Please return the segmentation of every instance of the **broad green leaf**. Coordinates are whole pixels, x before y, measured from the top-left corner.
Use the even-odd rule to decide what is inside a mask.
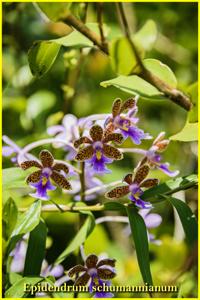
[[[37,200],[31,205],[29,209],[18,218],[14,231],[12,233],[10,242],[8,248],[8,253],[12,250],[20,238],[25,234],[32,231],[39,223],[40,222],[41,202],[41,200]]]
[[[35,285],[40,282],[43,281],[43,278],[37,277],[23,277],[16,282],[6,291],[5,296],[7,298],[24,298],[24,294],[25,296],[27,294],[25,290],[25,286],[28,285]]]
[[[196,218],[194,214],[188,205],[184,202],[180,200],[173,197],[167,197],[167,199],[175,208],[180,218],[186,237],[187,240],[190,245],[193,245],[196,241],[197,243],[198,235],[198,226]]]
[[[105,202],[104,205],[105,210],[112,211],[121,211],[125,212],[125,208],[124,205],[116,201],[113,201],[109,202]]]
[[[70,11],[70,6],[71,8],[72,3],[68,2],[58,3],[60,2],[52,3],[54,2],[46,3],[44,2],[43,4],[42,2],[36,4],[45,15],[51,20],[55,22],[61,20],[69,15]]]
[[[142,46],[144,50],[151,50],[157,38],[157,28],[155,22],[152,20],[147,20],[143,27],[133,35],[133,39],[134,41]]]
[[[151,273],[150,269],[149,252],[149,247],[148,242],[147,231],[146,226],[143,219],[138,213],[138,210],[133,206],[131,205],[127,207],[127,213],[129,220],[133,239],[137,256],[138,263],[140,270],[144,283],[149,285],[153,285]]]
[[[130,45],[129,41],[124,37],[112,40],[109,46],[109,50],[111,62],[113,68],[116,73],[120,75],[129,75],[135,69],[139,67],[137,61],[136,57],[131,46]],[[140,47],[137,44],[137,50],[141,58],[145,57],[144,56],[144,50]],[[139,74],[140,70],[138,70]]]
[[[64,251],[60,254],[58,258],[56,259],[55,264],[59,264],[64,260],[65,260],[68,255],[73,252],[79,247],[83,244],[87,237],[89,236],[93,229],[95,225],[95,221],[93,215],[90,213],[86,219],[86,220],[83,225],[80,229],[76,235]],[[88,215],[88,212],[87,213]]]
[[[12,285],[16,283],[14,282],[20,281],[18,280],[22,279],[22,275],[18,274],[19,273],[10,272],[9,275],[9,280],[11,284]]]
[[[198,123],[190,123],[188,121],[180,132],[170,137],[170,140],[175,140],[179,141],[188,142],[197,141],[198,139]]]
[[[93,42],[79,32],[75,30],[66,36],[56,39],[51,40],[51,42],[54,42],[65,47],[81,48],[86,47],[92,47],[94,46]],[[99,27],[97,23],[86,23],[86,25],[89,29],[98,34],[99,34]],[[105,35],[107,35],[108,30],[107,26],[103,25]]]
[[[159,90],[149,83],[136,75],[126,76],[121,75],[113,79],[101,82],[100,85],[106,88],[106,87],[113,86],[132,95],[139,95],[144,99],[148,100],[150,99],[161,100],[165,99],[163,95]]]
[[[163,195],[171,195],[181,190],[185,190],[189,188],[193,187],[198,184],[198,179],[196,174],[194,174],[184,177],[180,177],[172,179],[171,179],[152,188],[145,191],[144,192],[142,196],[141,196],[143,200],[147,200],[153,202],[151,203],[157,202],[161,199],[163,202],[164,200],[164,198],[160,196]]]
[[[33,75],[37,77],[41,77],[46,73],[47,73],[53,64],[59,52],[61,46],[58,44],[54,42],[48,41],[36,41],[29,50],[28,53],[28,59],[30,68]]]
[[[193,106],[191,110],[188,115],[188,122],[191,123],[196,123],[198,120],[198,82],[196,82],[194,83],[188,87],[187,92],[189,95],[192,102]]]
[[[171,69],[160,61],[156,59],[145,59],[144,58],[143,63],[148,70],[153,74],[166,83],[172,88],[176,88],[177,86],[177,80],[174,74]]]
[[[31,119],[33,119],[35,118],[42,113],[53,107],[56,102],[56,99],[55,94],[47,90],[40,90],[30,96],[27,101],[26,116]]]
[[[27,187],[27,185],[25,181],[25,177],[29,174],[30,174],[30,171],[25,171],[21,169],[16,167],[11,167],[13,168],[9,168],[3,169],[3,183],[2,181],[3,186],[3,190],[5,190],[17,188]]]
[[[8,239],[10,236],[16,224],[17,220],[18,210],[16,205],[13,199],[11,198],[9,198],[6,202],[3,208],[3,220],[5,227],[5,239]]]
[[[46,225],[41,220],[40,222],[30,233],[29,239],[28,242],[28,247],[27,249],[25,263],[23,276],[40,276],[42,263],[45,256],[45,248],[46,244],[47,230]]]

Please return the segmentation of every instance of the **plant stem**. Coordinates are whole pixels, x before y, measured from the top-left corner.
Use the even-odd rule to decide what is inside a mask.
[[[80,194],[81,198],[81,202],[84,202],[85,200],[85,163],[83,162],[79,163],[81,164],[81,172],[80,176],[81,190],[81,196]]]
[[[99,28],[101,38],[101,42],[104,47],[108,48],[108,43],[107,45],[106,39],[104,34],[103,25],[103,3],[101,2],[97,3],[96,2],[97,8],[97,16]]]
[[[50,201],[62,212],[65,212],[60,206],[51,199]]]

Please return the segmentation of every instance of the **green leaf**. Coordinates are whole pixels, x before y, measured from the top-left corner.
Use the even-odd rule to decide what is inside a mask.
[[[56,95],[51,92],[47,90],[40,90],[30,96],[27,101],[26,114],[27,118],[33,119],[40,115],[42,113],[49,110],[52,106],[53,107],[56,102]]]
[[[194,214],[188,205],[184,202],[180,200],[173,197],[167,197],[167,199],[175,208],[180,218],[186,237],[186,239],[190,245],[193,245],[196,241],[197,243],[198,235],[198,226],[196,218]]]
[[[181,190],[185,190],[189,188],[193,187],[198,184],[198,179],[196,174],[194,174],[184,177],[179,177],[172,179],[171,179],[152,188],[145,191],[144,192],[142,196],[141,196],[143,200],[147,200],[153,202],[151,203],[157,202],[161,199],[163,202],[164,200],[164,198],[160,196],[163,195],[169,195],[177,192]]]
[[[5,296],[7,298],[25,298],[22,296],[26,295],[25,289],[25,285],[35,285],[40,282],[43,281],[43,278],[37,277],[23,277],[16,282],[6,291]]]
[[[159,90],[149,83],[136,75],[126,76],[121,75],[113,79],[101,82],[100,85],[106,88],[110,86],[113,86],[132,95],[140,95],[143,99],[148,100],[161,100],[165,99],[163,95]]]
[[[188,142],[197,141],[198,139],[198,123],[190,123],[188,121],[180,132],[170,137],[170,140],[175,140],[184,142]]]
[[[157,38],[157,28],[155,22],[152,20],[147,20],[143,27],[133,35],[133,39],[136,43],[140,44],[143,48],[144,49],[148,51],[151,50]]]
[[[43,76],[50,69],[54,62],[59,52],[61,46],[58,44],[54,42],[48,41],[36,41],[29,50],[28,53],[28,59],[30,68],[33,75],[39,78]]]
[[[46,244],[47,230],[46,226],[44,222],[40,221],[40,222],[30,233],[26,255],[25,261],[24,272],[23,276],[40,276],[42,264],[43,260],[45,256],[45,248]]]
[[[166,83],[172,88],[176,88],[177,86],[177,80],[174,74],[171,69],[160,61],[156,59],[145,59],[144,58],[143,63],[148,70],[153,74],[157,76],[158,78],[162,80]]]
[[[138,262],[140,270],[144,283],[149,285],[153,285],[151,273],[150,268],[149,253],[149,249],[147,233],[146,227],[143,218],[138,214],[138,210],[133,206],[131,205],[127,207],[127,212],[130,224],[133,239],[135,246],[137,257]]]
[[[42,2],[36,4],[45,15],[51,20],[55,22],[61,20],[66,17],[70,14],[70,8],[72,4],[72,3],[68,2],[70,3],[65,2],[63,3],[56,2],[56,3],[51,2],[49,3],[42,3]]]
[[[187,92],[189,95],[192,102],[193,106],[191,110],[188,114],[188,122],[191,123],[196,123],[198,120],[198,82],[196,82],[194,83],[188,87]]]
[[[105,202],[104,205],[105,210],[112,211],[120,211],[124,212],[126,211],[124,205],[118,202],[114,201],[108,201],[110,202]]]
[[[14,231],[12,233],[10,242],[8,246],[8,253],[12,250],[20,238],[25,234],[32,231],[39,223],[40,222],[41,202],[41,200],[37,200],[31,205],[29,209],[18,218]]]
[[[11,198],[9,198],[6,202],[3,208],[3,220],[5,227],[5,239],[7,240],[10,236],[16,224],[17,220],[18,210],[14,200]]]
[[[133,70],[134,69],[139,67],[137,61],[136,57],[128,40],[124,37],[120,38],[119,38],[112,40],[109,46],[109,50],[111,62],[113,68],[116,73],[122,75],[126,75],[130,74]],[[140,56],[142,59],[144,56],[144,50],[140,47],[137,44],[137,49]],[[139,72],[141,70],[138,70],[138,74]]]
[[[27,187],[27,185],[25,181],[25,177],[29,174],[30,174],[30,171],[25,171],[19,168],[15,167],[11,168],[9,168],[3,169],[3,183],[2,181],[3,186],[3,190],[13,189],[16,188]]]
[[[58,258],[56,259],[55,264],[59,264],[64,260],[65,260],[68,255],[73,252],[83,244],[86,239],[90,234],[93,230],[95,225],[95,221],[93,216],[90,212],[90,215],[88,212],[84,212],[84,213],[89,214],[85,221],[83,225],[80,229],[76,235],[64,251],[60,254]]]

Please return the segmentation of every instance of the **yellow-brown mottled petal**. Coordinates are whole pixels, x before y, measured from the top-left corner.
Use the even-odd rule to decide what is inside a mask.
[[[124,177],[123,182],[125,182],[129,184],[131,184],[133,180],[133,174],[129,173],[131,174],[128,174]]]
[[[35,183],[39,181],[40,179],[40,175],[41,177],[42,171],[40,170],[38,171],[36,171],[31,174],[26,178],[26,182],[29,183]]]
[[[115,267],[116,260],[114,259],[102,259],[102,261],[101,259],[97,265],[97,268],[104,265],[108,265],[112,267]]]
[[[121,105],[122,102],[121,99],[119,99],[119,98],[115,100],[112,107],[112,113],[113,117],[115,117],[120,113]]]
[[[122,134],[118,133],[113,133],[106,135],[106,137],[104,138],[104,142],[114,141],[115,143],[120,144],[123,142],[123,138]]]
[[[121,186],[117,187],[113,189],[105,194],[105,197],[111,199],[117,199],[122,197],[126,195],[130,192],[129,190],[129,186]]]
[[[22,163],[21,163],[20,167],[24,170],[26,170],[32,167],[42,168],[41,164],[34,160],[29,160],[31,161],[25,161]]]
[[[60,187],[64,189],[70,190],[72,188],[71,185],[67,179],[62,175],[56,171],[53,171],[50,177],[51,177],[54,182]]]
[[[52,170],[58,171],[58,172],[62,170],[63,171],[67,174],[69,171],[69,169],[65,164],[61,163],[55,163],[53,166]]]
[[[103,136],[103,131],[102,127],[98,125],[95,125],[91,127],[90,131],[90,135],[93,141],[101,141]]]
[[[88,269],[89,268],[95,268],[98,261],[98,257],[96,255],[92,254],[88,256],[85,262],[85,263]]]
[[[91,146],[87,146],[89,147],[85,147],[84,149],[79,150],[79,151],[76,156],[75,159],[78,161],[84,161],[91,158],[94,153],[93,147]]]
[[[39,155],[39,157],[42,163],[43,167],[51,167],[53,165],[54,159],[51,153],[47,150],[42,150]]]
[[[144,157],[140,163],[139,165],[141,166],[147,163],[148,159],[147,157]]]
[[[86,268],[81,265],[77,265],[75,266],[69,270],[68,275],[69,277],[73,277],[74,275],[87,270]]]
[[[140,184],[140,187],[150,188],[157,185],[159,182],[159,180],[157,179],[148,179],[144,181]]]
[[[77,148],[81,145],[85,143],[87,143],[91,144],[93,142],[87,137],[81,137],[81,138],[75,141],[74,143],[74,147]]]
[[[105,156],[107,156],[109,158],[116,159],[114,160],[119,160],[123,158],[123,154],[116,148],[112,146],[105,144],[103,145],[103,149]]]
[[[97,273],[100,278],[105,280],[107,279],[111,279],[115,277],[116,275],[116,273],[109,269],[103,268],[99,268],[98,270],[97,268]]]
[[[74,285],[77,286],[85,286],[88,282],[90,278],[90,275],[87,273],[85,273],[79,277],[78,278],[75,282]]]
[[[135,99],[134,98],[130,98],[126,100],[122,105],[120,111],[120,113],[126,110],[127,109],[132,109],[135,105]]]
[[[156,144],[157,148],[158,146],[158,151],[160,152],[164,152],[162,151],[166,150],[167,146],[168,146],[170,141],[168,140],[164,140],[162,141],[161,141],[157,143]]]
[[[148,175],[149,171],[149,166],[145,165],[142,166],[138,169],[134,178],[134,182],[133,180],[134,183],[138,183],[142,182],[147,175]]]

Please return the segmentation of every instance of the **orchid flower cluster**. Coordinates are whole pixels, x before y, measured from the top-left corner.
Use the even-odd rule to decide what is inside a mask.
[[[137,149],[134,145],[139,145],[144,139],[152,139],[149,133],[145,133],[142,129],[138,127],[139,118],[135,117],[138,111],[137,102],[137,97],[123,101],[120,99],[116,99],[113,104],[111,113],[93,115],[78,120],[74,115],[69,114],[64,117],[61,125],[50,126],[47,131],[51,138],[34,142],[22,148],[17,145],[6,136],[2,137],[5,144],[3,151],[3,156],[11,156],[11,161],[24,170],[31,168],[38,169],[27,176],[26,180],[27,184],[36,191],[29,196],[46,201],[51,199],[47,191],[54,191],[57,186],[69,194],[73,194],[75,202],[81,200],[80,193],[84,190],[84,199],[86,202],[93,199],[96,199],[98,194],[105,194],[105,197],[117,201],[121,198],[127,196],[130,201],[140,210],[140,214],[144,219],[147,228],[157,227],[161,223],[162,219],[159,215],[150,213],[153,205],[149,202],[145,202],[142,198],[143,191],[159,184],[158,178],[148,178],[149,170],[157,169],[172,177],[178,175],[179,171],[171,171],[169,168],[169,163],[162,162],[162,153],[168,146],[169,140],[165,139],[165,133],[161,132],[155,139],[149,149]],[[94,254],[90,254],[85,261],[84,266],[78,265],[72,268],[68,273],[68,277],[75,277],[75,285],[85,285],[89,284],[89,289],[92,293],[92,287],[103,284],[110,285],[110,280],[115,277],[115,260],[106,258],[101,260]],[[106,166],[122,159],[126,152],[133,153],[137,153],[143,156],[133,171],[125,175],[122,180],[122,184],[108,191],[102,180],[97,175],[101,176],[112,171]],[[45,149],[40,152],[39,159],[29,153],[33,148],[49,143],[55,148],[63,148],[66,154],[65,160],[61,161],[56,160],[50,152]],[[127,138],[130,138],[133,144],[132,148],[122,148],[121,146]],[[96,293],[94,297],[110,297],[113,295],[104,293],[104,295]],[[152,235],[148,233],[149,241],[158,243]],[[84,187],[81,186],[80,175],[84,176]],[[107,186],[112,186],[117,185],[113,183]],[[12,255],[17,255],[17,249],[14,254]],[[83,170],[80,166],[84,166]]]

